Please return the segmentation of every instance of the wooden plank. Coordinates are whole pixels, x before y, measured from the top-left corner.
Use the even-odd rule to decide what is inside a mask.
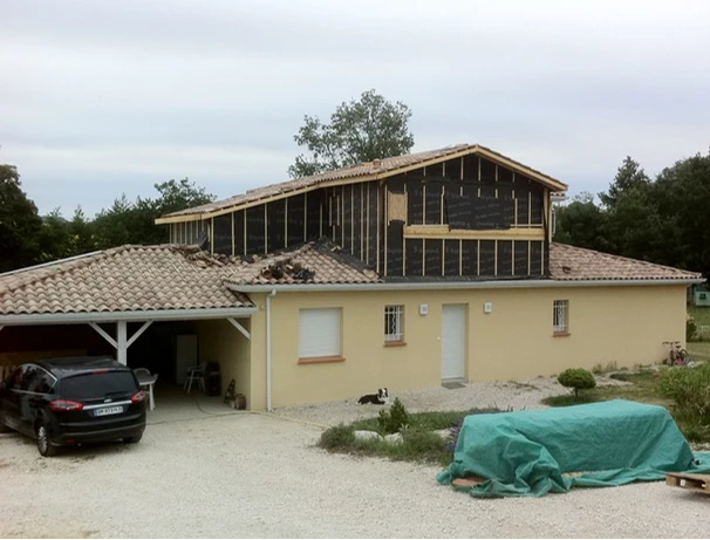
[[[483,230],[477,229],[450,229],[448,225],[429,225],[425,226],[417,225],[409,225],[404,228],[405,238],[446,239],[452,239],[513,240],[530,240],[541,241],[545,239],[545,234],[542,228],[519,228]]]
[[[666,477],[666,484],[675,487],[683,488],[696,493],[700,493],[706,495],[710,495],[710,475],[706,475],[687,473],[668,473]]]

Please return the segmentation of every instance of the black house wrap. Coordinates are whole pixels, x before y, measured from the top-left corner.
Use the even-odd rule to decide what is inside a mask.
[[[548,234],[545,216],[549,188],[539,181],[478,155],[472,154],[405,171],[380,180],[344,181],[339,185],[315,186],[292,194],[286,193],[262,202],[254,201],[231,212],[225,211],[208,218],[170,224],[170,242],[184,244],[196,243],[202,233],[208,238],[209,248],[215,252],[247,258],[293,247],[324,236],[340,246],[342,251],[358,258],[367,266],[388,277],[462,277],[499,279],[544,276],[549,272],[549,247],[544,240]]]

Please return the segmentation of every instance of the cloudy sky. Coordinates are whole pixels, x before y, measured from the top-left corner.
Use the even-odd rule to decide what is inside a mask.
[[[336,105],[374,87],[389,100],[405,102],[413,111],[411,126],[418,151],[463,142],[479,142],[569,183],[572,193],[605,189],[622,159],[630,154],[652,174],[680,158],[708,150],[710,139],[710,1],[640,1],[414,1],[66,0],[0,0],[0,70],[0,162],[18,165],[25,190],[43,214],[58,206],[68,216],[79,203],[89,215],[109,206],[116,196],[154,196],[153,183],[187,176],[221,198],[258,186],[287,179],[286,170],[299,150],[292,139],[306,113],[327,118]]]

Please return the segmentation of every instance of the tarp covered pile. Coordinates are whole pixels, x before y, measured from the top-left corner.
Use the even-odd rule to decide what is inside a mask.
[[[566,492],[574,486],[615,486],[637,481],[662,480],[667,472],[710,473],[710,453],[693,453],[668,411],[662,407],[621,400],[542,410],[472,415],[465,418],[455,449],[454,460],[447,469],[436,476],[441,484],[449,484],[456,479],[477,476],[488,480],[472,487],[461,488],[476,497],[541,496],[549,492]]]

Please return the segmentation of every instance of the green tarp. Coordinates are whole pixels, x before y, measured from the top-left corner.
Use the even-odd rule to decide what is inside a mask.
[[[476,497],[541,496],[548,492],[566,492],[574,486],[614,486],[642,480],[649,481],[662,480],[667,472],[710,473],[710,453],[693,453],[668,411],[662,407],[622,400],[542,410],[472,415],[465,418],[458,438],[453,463],[436,477],[441,484],[450,484],[454,479],[475,476],[490,479],[471,488],[459,488]]]

